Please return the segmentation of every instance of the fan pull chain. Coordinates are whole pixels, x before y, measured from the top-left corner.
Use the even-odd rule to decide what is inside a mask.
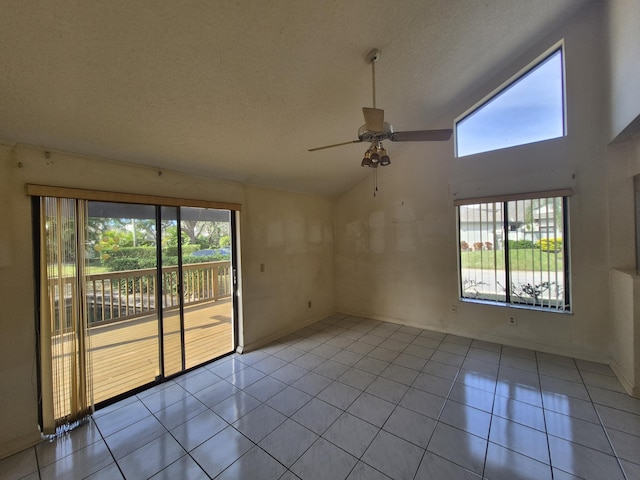
[[[374,182],[374,191],[373,195],[375,199],[378,190],[377,179],[377,168],[374,168],[374,176],[373,174]]]

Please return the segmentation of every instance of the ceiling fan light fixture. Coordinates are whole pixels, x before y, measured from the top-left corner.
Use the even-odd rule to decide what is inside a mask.
[[[380,165],[382,166],[386,166],[390,164],[391,163],[390,158],[388,155],[383,155],[380,160]]]
[[[361,165],[362,167],[367,166],[371,167],[371,156],[372,150],[370,149],[368,149],[365,153],[364,157],[361,163]]]

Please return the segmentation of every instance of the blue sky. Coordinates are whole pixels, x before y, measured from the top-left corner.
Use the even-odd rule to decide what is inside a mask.
[[[527,74],[457,124],[457,156],[463,156],[559,137],[564,134],[563,104],[562,51],[558,50]]]

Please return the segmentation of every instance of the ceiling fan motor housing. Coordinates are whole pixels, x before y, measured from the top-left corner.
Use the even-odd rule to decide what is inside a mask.
[[[358,137],[360,141],[364,141],[371,142],[375,140],[383,140],[390,139],[394,132],[393,127],[389,122],[384,122],[384,127],[382,132],[372,132],[367,129],[365,124],[361,126],[358,131]]]

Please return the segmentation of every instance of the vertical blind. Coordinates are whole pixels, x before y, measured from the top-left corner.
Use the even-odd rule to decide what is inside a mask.
[[[87,334],[84,286],[84,254],[86,215],[86,201],[62,198],[42,197],[40,201],[40,249],[40,334],[42,381],[41,386],[42,395],[43,433],[54,434],[70,427],[91,413],[93,404],[91,383],[89,338]]]

